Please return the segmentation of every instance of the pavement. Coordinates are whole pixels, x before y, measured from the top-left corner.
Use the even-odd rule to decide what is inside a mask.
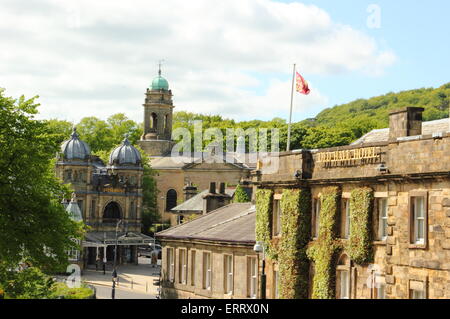
[[[159,278],[160,266],[152,266],[150,263],[150,258],[139,257],[139,265],[121,265],[117,266],[118,281],[116,287],[116,298],[121,300],[120,296],[124,296],[124,299],[144,299],[147,294],[150,299],[157,297],[158,293],[158,286],[154,285],[154,280]],[[84,269],[82,276],[82,281],[95,286],[97,290],[98,297],[110,298],[111,294],[112,280],[112,270],[107,270],[105,276],[102,270],[88,269]],[[134,293],[136,297],[132,297]]]

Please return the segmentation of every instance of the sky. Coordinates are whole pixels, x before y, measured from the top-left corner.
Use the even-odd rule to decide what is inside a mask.
[[[175,111],[220,115],[237,120],[269,120],[275,117],[288,118],[289,111],[293,63],[310,85],[311,93],[307,96],[296,93],[294,97],[293,122],[313,117],[326,108],[361,98],[368,98],[386,93],[425,87],[438,87],[450,81],[450,43],[448,39],[450,28],[450,0],[394,0],[287,1],[265,0],[165,0],[97,1],[27,0],[0,0],[0,87],[6,88],[6,96],[39,96],[39,118],[54,118],[76,122],[84,117],[93,116],[104,119],[120,111],[135,121],[142,122],[144,97],[146,89],[158,72],[158,61],[163,60],[162,74],[168,81],[174,96]]]

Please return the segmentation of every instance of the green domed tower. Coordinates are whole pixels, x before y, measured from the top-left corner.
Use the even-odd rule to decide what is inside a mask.
[[[146,96],[144,105],[144,133],[141,138],[140,145],[146,152],[150,156],[158,156],[166,154],[171,150],[173,143],[171,139],[172,128],[173,108],[172,93],[169,87],[169,83],[161,74],[161,65],[159,65],[158,75],[153,80],[150,86],[146,91]]]

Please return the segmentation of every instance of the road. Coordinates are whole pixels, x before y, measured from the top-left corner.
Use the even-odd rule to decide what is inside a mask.
[[[154,295],[137,292],[126,289],[120,289],[116,288],[115,293],[116,300],[117,299],[156,299]],[[97,299],[111,299],[111,295],[112,287],[108,287],[101,285],[93,285],[96,289],[96,293]]]

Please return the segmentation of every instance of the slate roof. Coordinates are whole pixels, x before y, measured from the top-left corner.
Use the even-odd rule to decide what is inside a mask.
[[[171,209],[171,211],[178,212],[186,212],[203,211],[203,195],[207,194],[209,190],[204,190],[181,204]],[[226,188],[225,193],[231,196],[233,196],[235,189]]]
[[[350,145],[353,145],[382,142],[387,142],[389,137],[389,128],[385,128],[383,129],[379,129],[373,130],[366,134],[356,141]],[[445,132],[449,131],[449,119],[440,119],[442,120],[437,120],[425,122],[422,123],[422,135],[431,135],[438,132]]]
[[[234,203],[225,206],[184,224],[181,224],[163,231],[156,234],[156,238],[163,239],[211,240],[234,243],[238,243],[251,244],[255,243],[255,223],[256,211],[255,206],[250,203]]]
[[[150,162],[153,169],[184,169],[206,161],[199,160],[193,161],[192,158],[187,157],[183,157],[173,158],[169,155],[167,156],[154,156],[150,158]],[[252,163],[247,153],[243,161],[232,152],[233,159],[234,157],[234,162],[228,164],[234,165],[240,169],[252,169],[256,168],[256,163]],[[217,157],[216,163],[226,163],[226,161]]]

